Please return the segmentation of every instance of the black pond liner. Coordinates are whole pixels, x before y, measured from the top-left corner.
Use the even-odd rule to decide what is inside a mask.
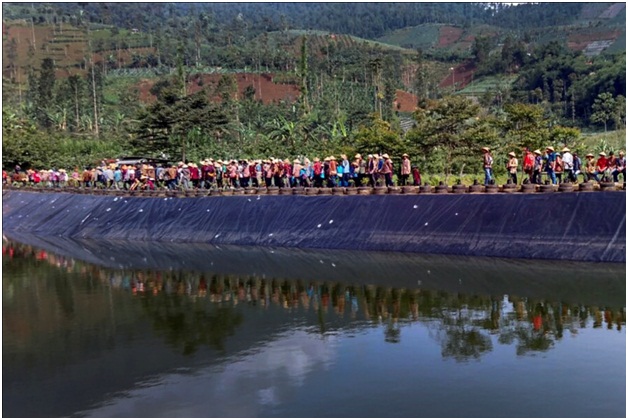
[[[227,197],[178,198],[96,196],[54,193],[49,194],[9,191],[3,194],[3,229],[7,232],[23,232],[39,236],[126,241],[146,241],[314,249],[338,249],[513,258],[609,262],[626,262],[625,234],[626,197],[624,192],[549,194],[412,195],[326,196],[274,196],[254,195]]]

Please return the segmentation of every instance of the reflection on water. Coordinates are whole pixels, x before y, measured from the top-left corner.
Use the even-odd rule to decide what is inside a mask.
[[[26,245],[6,241],[3,247],[3,408],[6,416],[239,416],[417,416],[419,407],[426,416],[549,416],[621,416],[625,409],[625,300],[612,294],[625,287],[625,267],[612,267],[612,287],[593,296],[562,299],[491,293],[445,290],[433,286],[391,287],[380,281],[333,281],[278,278],[267,275],[224,274],[208,271],[103,268]],[[539,380],[556,385],[554,401],[522,389]],[[595,397],[599,404],[590,404],[592,384],[601,374],[607,393]],[[333,409],[316,401],[332,401],[342,395],[360,400]],[[586,381],[570,383],[575,370]],[[383,401],[397,401],[392,412],[384,407]],[[29,396],[38,394],[41,404],[31,405]],[[610,305],[600,305],[600,296],[606,296]],[[537,370],[542,377],[525,378]],[[555,402],[570,396],[569,404]],[[475,395],[479,388],[492,393]]]

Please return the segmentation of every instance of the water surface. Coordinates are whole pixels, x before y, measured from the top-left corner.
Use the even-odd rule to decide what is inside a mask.
[[[3,416],[182,417],[626,417],[625,265],[561,263],[417,256],[394,254],[223,248],[195,245],[81,242],[55,238],[20,238],[25,243],[3,242]]]

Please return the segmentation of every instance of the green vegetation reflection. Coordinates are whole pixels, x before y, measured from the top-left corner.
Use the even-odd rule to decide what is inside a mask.
[[[12,335],[19,335],[21,348],[27,350],[38,335],[32,330],[44,328],[51,337],[76,328],[76,322],[97,327],[89,330],[100,331],[105,340],[110,340],[115,317],[123,315],[129,319],[147,318],[155,331],[172,348],[185,355],[192,355],[204,347],[225,352],[229,338],[254,317],[272,313],[285,313],[271,331],[304,326],[312,334],[327,335],[375,328],[382,331],[384,341],[393,345],[400,343],[409,332],[405,327],[414,324],[426,326],[430,337],[440,345],[443,358],[461,362],[480,359],[499,345],[514,346],[515,353],[520,356],[550,351],[568,335],[575,337],[584,329],[595,328],[621,331],[626,322],[625,307],[603,307],[583,305],[579,302],[553,301],[515,296],[495,296],[454,293],[433,290],[396,288],[335,282],[295,280],[176,271],[114,270],[102,268],[23,245],[11,243],[3,245],[3,324]],[[33,325],[30,330],[20,330],[20,325]]]

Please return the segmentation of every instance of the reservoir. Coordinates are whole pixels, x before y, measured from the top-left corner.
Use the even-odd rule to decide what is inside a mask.
[[[270,248],[37,237],[24,233],[7,234],[3,241],[3,417],[575,417],[626,417],[625,264],[424,255],[342,250],[291,250]]]

